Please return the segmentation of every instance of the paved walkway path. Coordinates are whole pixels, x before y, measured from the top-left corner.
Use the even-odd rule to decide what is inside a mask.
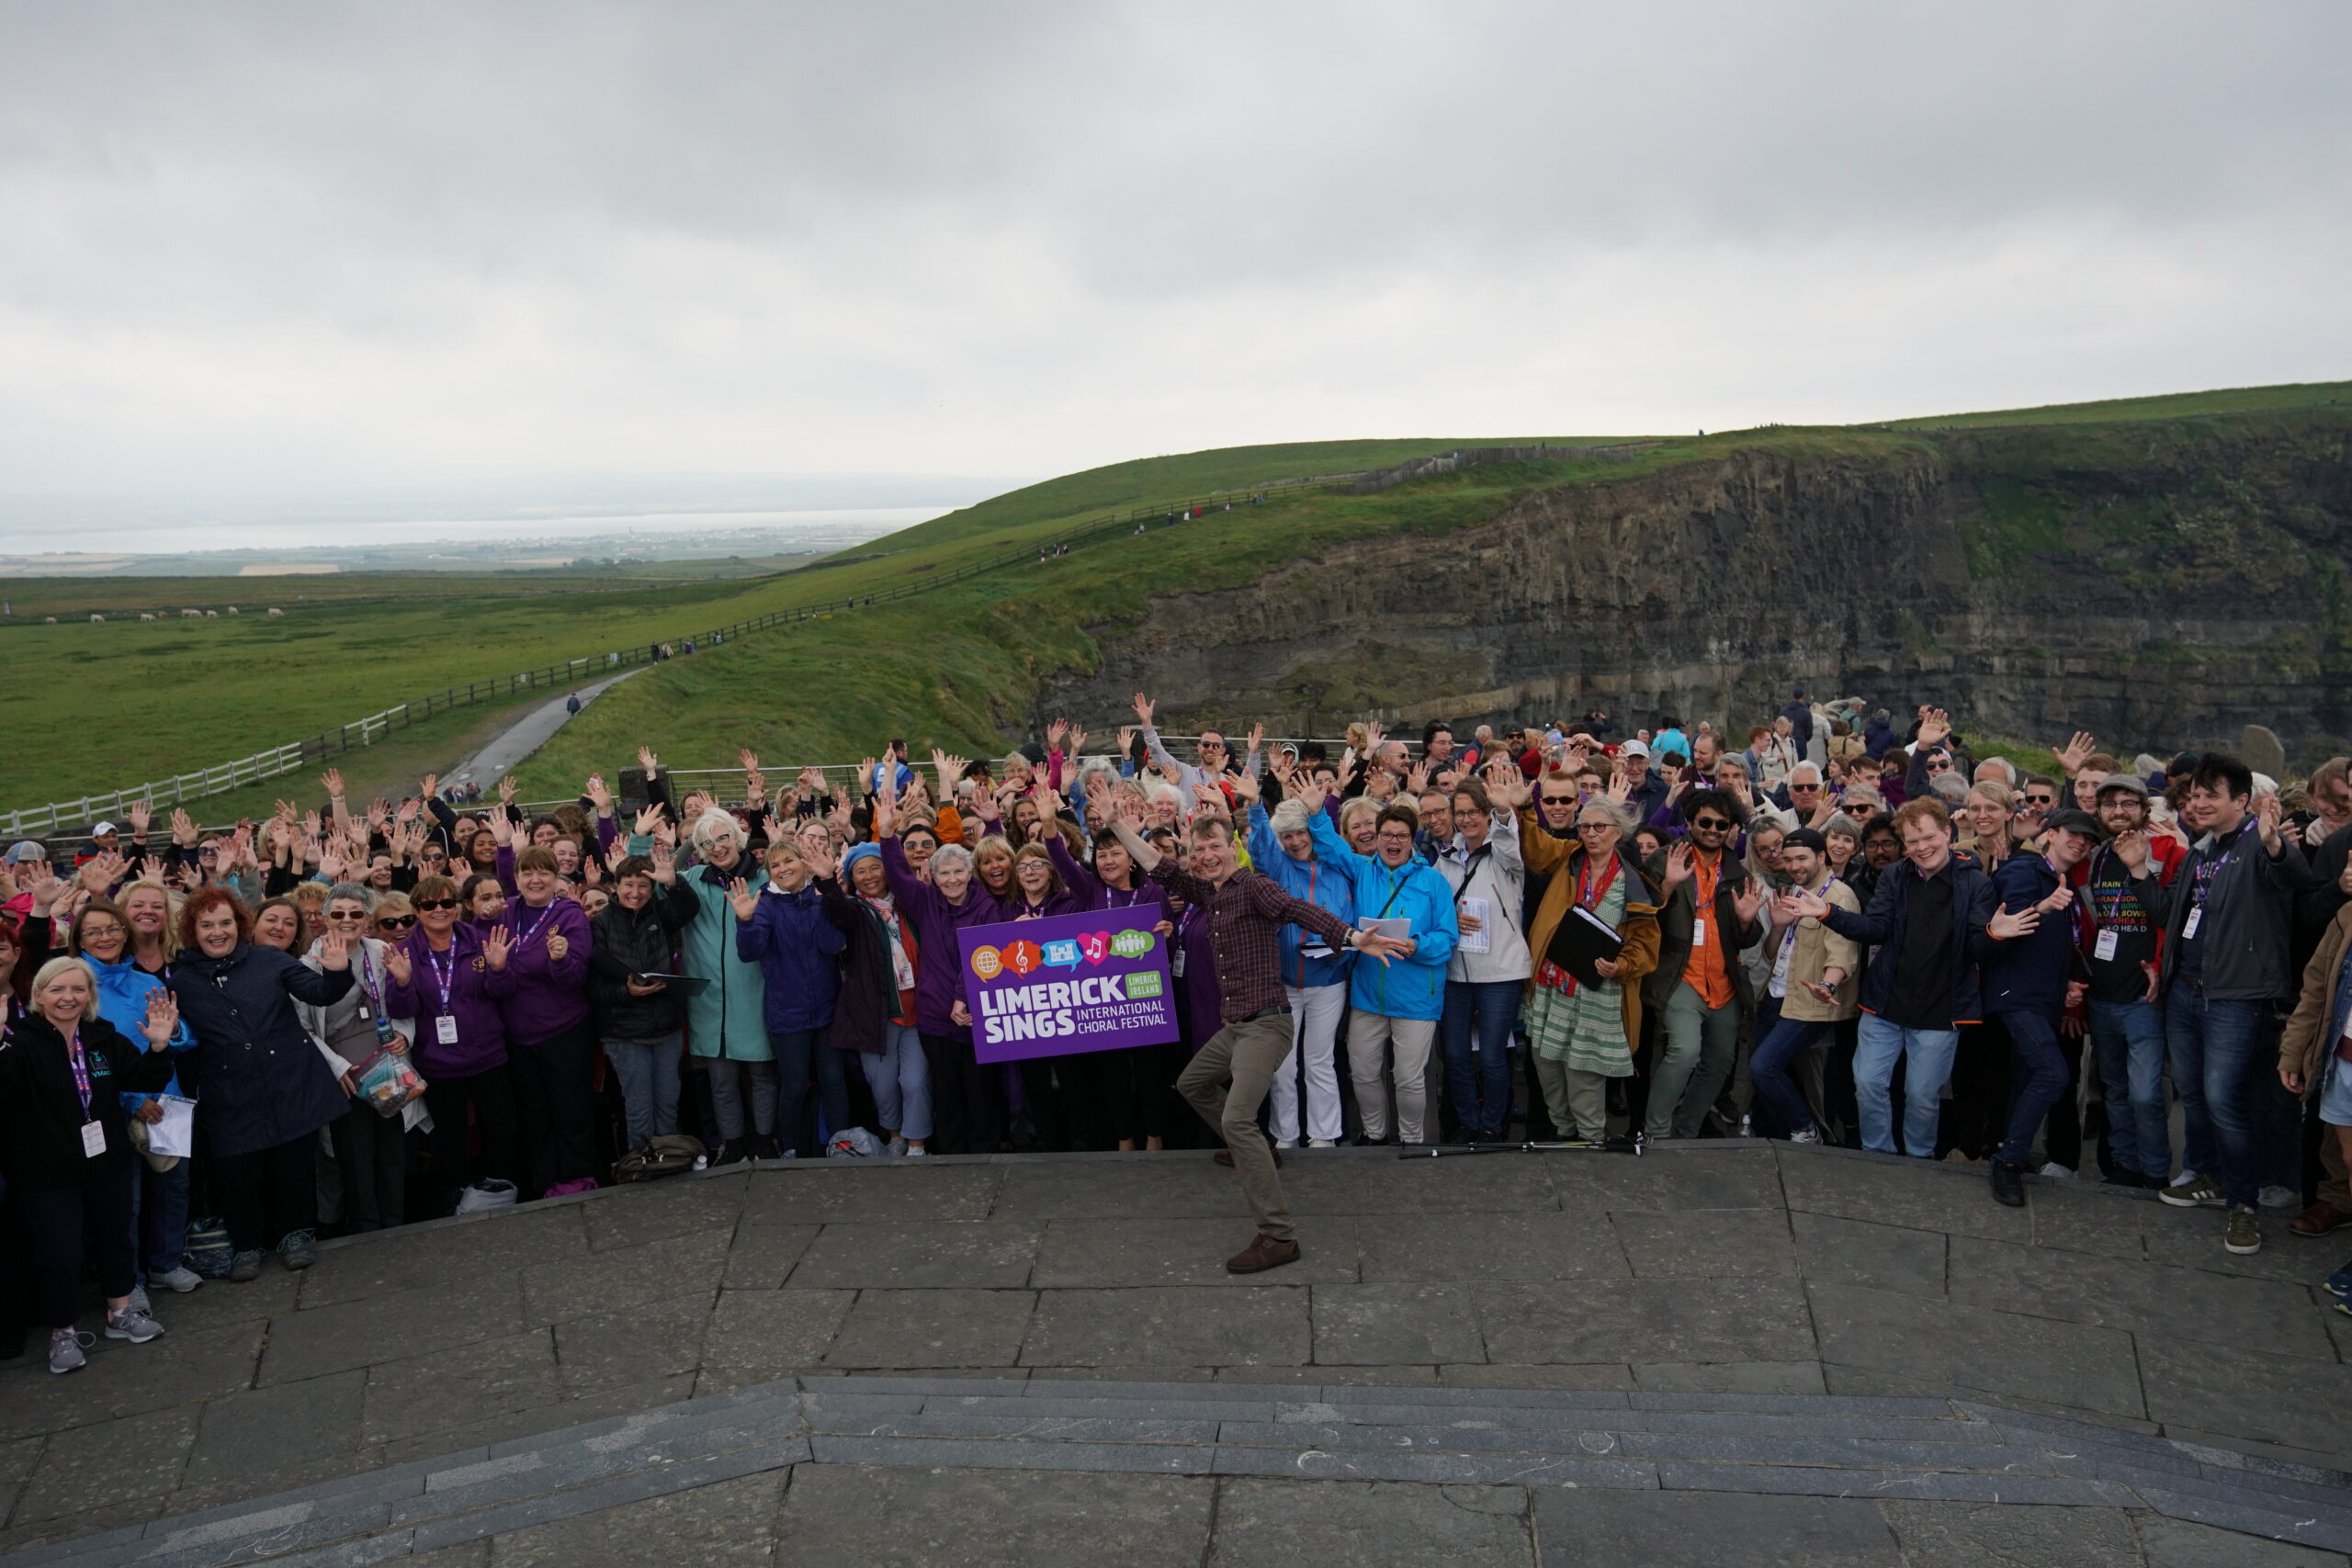
[[[2284,1237],[2243,1259],[2221,1249],[2218,1216],[2076,1185],[2034,1181],[2027,1211],[1992,1205],[1976,1171],[1728,1141],[1629,1156],[1510,1154],[1408,1162],[1371,1150],[1295,1156],[1284,1174],[1306,1251],[1301,1265],[1239,1280],[1217,1266],[1248,1232],[1232,1179],[1198,1154],[853,1162],[721,1172],[328,1245],[315,1269],[160,1302],[171,1335],[149,1348],[102,1344],[82,1374],[0,1371],[0,1552],[57,1540],[82,1568],[123,1562],[639,1562],[653,1550],[702,1562],[1485,1562],[2216,1563],[2344,1568],[2352,1522],[2352,1326],[2315,1289],[2342,1249]]]
[[[650,669],[652,665],[640,665],[586,685],[532,709],[444,776],[450,782],[470,780],[488,786],[544,746],[571,718],[567,704],[575,694],[584,706],[612,686]]]

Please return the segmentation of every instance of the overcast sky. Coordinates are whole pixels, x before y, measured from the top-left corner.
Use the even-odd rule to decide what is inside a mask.
[[[1051,474],[1135,456],[1247,443],[1374,435],[1623,433],[1870,418],[2351,375],[2352,7],[2338,0],[2256,4],[1565,6],[1561,4],[874,4],[62,5],[0,0],[0,491],[347,493],[562,475]]]

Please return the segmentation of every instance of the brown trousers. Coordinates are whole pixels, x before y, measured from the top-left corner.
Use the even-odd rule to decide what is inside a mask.
[[[1258,1111],[1267,1098],[1274,1076],[1293,1047],[1293,1016],[1285,1006],[1221,1029],[1192,1059],[1178,1078],[1177,1089],[1205,1122],[1217,1130],[1232,1153],[1234,1167],[1261,1233],[1278,1241],[1295,1240],[1295,1233],[1271,1150],[1257,1122]]]

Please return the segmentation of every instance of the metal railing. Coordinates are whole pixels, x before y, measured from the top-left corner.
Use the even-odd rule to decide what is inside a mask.
[[[909,598],[978,576],[1035,561],[1041,552],[1077,547],[1106,533],[1200,509],[1250,503],[1251,499],[1351,482],[1355,475],[1337,475],[1226,490],[1118,512],[1044,537],[1014,549],[944,572],[912,566],[919,578],[895,587],[782,609],[705,630],[508,674],[492,675],[418,697],[358,720],[220,764],[141,782],[116,790],[0,814],[0,833],[8,836],[84,830],[96,820],[122,816],[135,801],[155,808],[182,805],[307,769],[345,752],[369,746],[398,730],[462,706],[532,691],[555,694],[614,671],[662,660],[662,648],[722,646],[730,638]]]

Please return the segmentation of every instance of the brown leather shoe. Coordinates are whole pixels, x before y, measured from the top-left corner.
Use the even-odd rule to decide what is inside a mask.
[[[1296,1261],[1301,1256],[1300,1245],[1295,1240],[1279,1240],[1260,1233],[1250,1246],[1227,1260],[1226,1267],[1230,1273],[1244,1274],[1263,1271]]]
[[[2352,1215],[2325,1202],[2315,1202],[2289,1222],[2289,1227],[2294,1235],[2307,1238],[2318,1238],[2352,1223]]]
[[[1213,1157],[1215,1163],[1223,1167],[1231,1168],[1234,1164],[1234,1156],[1229,1146],[1218,1148]],[[1280,1168],[1283,1163],[1281,1151],[1270,1148],[1275,1168]]]

